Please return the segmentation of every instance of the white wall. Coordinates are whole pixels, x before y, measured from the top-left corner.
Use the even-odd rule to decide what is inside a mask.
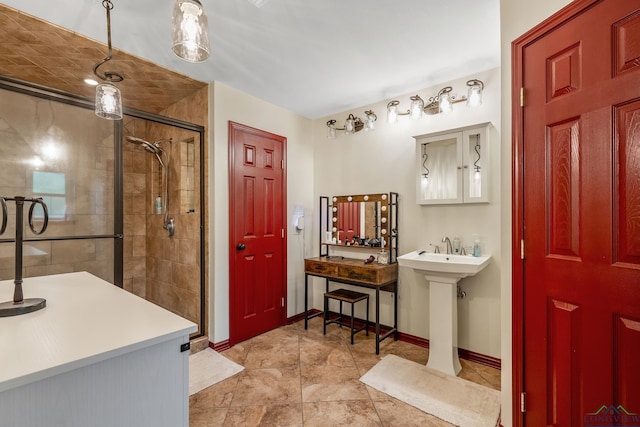
[[[512,409],[512,350],[512,291],[511,247],[512,207],[512,173],[511,162],[512,158],[511,93],[511,42],[516,39],[566,5],[571,2],[567,0],[538,0],[534,2],[527,0],[501,0],[501,37],[502,101],[501,156],[502,168],[501,185],[503,194],[501,208],[502,227],[501,234],[502,257],[504,261],[501,273],[501,289],[502,347],[501,355],[502,367],[502,426],[511,427],[513,414]]]
[[[420,121],[401,116],[396,125],[386,124],[386,104],[390,99],[314,121],[314,192],[316,199],[320,196],[396,192],[400,193],[399,253],[403,254],[418,249],[428,249],[428,243],[440,243],[443,236],[460,237],[465,245],[472,244],[472,235],[476,233],[481,235],[485,245],[485,251],[493,256],[493,261],[486,269],[474,277],[464,279],[458,283],[467,292],[467,297],[459,302],[459,347],[490,356],[500,357],[500,271],[501,267],[500,210],[500,72],[497,68],[418,91],[424,99],[434,95],[444,86],[451,85],[457,95],[466,95],[466,81],[476,77],[485,83],[482,107],[470,108],[463,103],[455,104],[453,113],[423,117]],[[482,123],[491,121],[495,127],[491,130],[490,156],[493,160],[490,173],[491,185],[491,199],[490,204],[434,206],[417,206],[415,197],[416,147],[414,136]],[[424,276],[408,268],[399,268],[399,331],[419,337],[429,338],[428,284]],[[333,117],[340,127],[349,113],[362,117],[364,110],[372,109],[378,116],[375,131],[347,135],[338,130],[336,140],[326,139],[326,121]],[[383,294],[381,311],[383,324],[392,324],[392,300],[388,294]],[[314,308],[322,308],[322,280],[314,280]],[[408,110],[410,93],[397,97],[401,110]],[[366,258],[370,252],[358,252],[352,256]],[[314,236],[319,232],[315,223]]]
[[[210,245],[209,252],[210,281],[209,286],[209,340],[215,344],[229,339],[229,234],[228,229],[229,221],[228,208],[229,204],[228,155],[228,122],[232,121],[273,133],[287,138],[286,157],[287,189],[287,218],[291,218],[294,206],[300,205],[305,209],[307,223],[311,222],[313,202],[313,164],[312,121],[301,116],[219,83],[210,84],[209,99],[210,122],[209,176],[210,187],[209,202]],[[311,245],[313,238],[308,227],[298,234],[289,219],[286,225],[288,250],[287,257],[288,273],[287,317],[304,311],[303,290],[304,279],[303,259],[311,255]]]

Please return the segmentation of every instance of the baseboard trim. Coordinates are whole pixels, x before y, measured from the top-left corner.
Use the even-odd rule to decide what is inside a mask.
[[[230,342],[228,339],[221,342],[217,343],[215,343],[209,342],[209,347],[218,352],[223,352],[221,351],[227,350],[231,348]]]
[[[305,316],[304,312],[303,312],[288,318],[285,325],[289,325],[295,323],[299,321],[304,320]],[[315,309],[310,309],[309,312],[310,315],[321,312],[321,310]]]

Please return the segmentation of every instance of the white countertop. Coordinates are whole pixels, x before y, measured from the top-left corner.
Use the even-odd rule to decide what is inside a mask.
[[[198,329],[195,324],[164,309],[86,272],[79,272],[47,276],[26,278],[23,282],[24,298],[46,298],[46,307],[36,312],[10,317],[0,317],[0,392],[69,371],[194,332]],[[14,284],[12,280],[0,281],[0,302],[11,301],[13,297]]]

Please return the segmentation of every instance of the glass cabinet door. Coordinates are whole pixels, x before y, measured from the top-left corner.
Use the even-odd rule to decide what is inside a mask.
[[[417,160],[416,177],[416,204],[448,204],[489,202],[489,165],[488,132],[490,122],[478,125],[416,137],[417,148],[416,153]]]

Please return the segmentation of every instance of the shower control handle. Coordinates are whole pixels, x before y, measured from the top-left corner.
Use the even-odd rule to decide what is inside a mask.
[[[246,247],[247,246],[243,243],[238,243],[236,247],[239,250],[244,250]]]

